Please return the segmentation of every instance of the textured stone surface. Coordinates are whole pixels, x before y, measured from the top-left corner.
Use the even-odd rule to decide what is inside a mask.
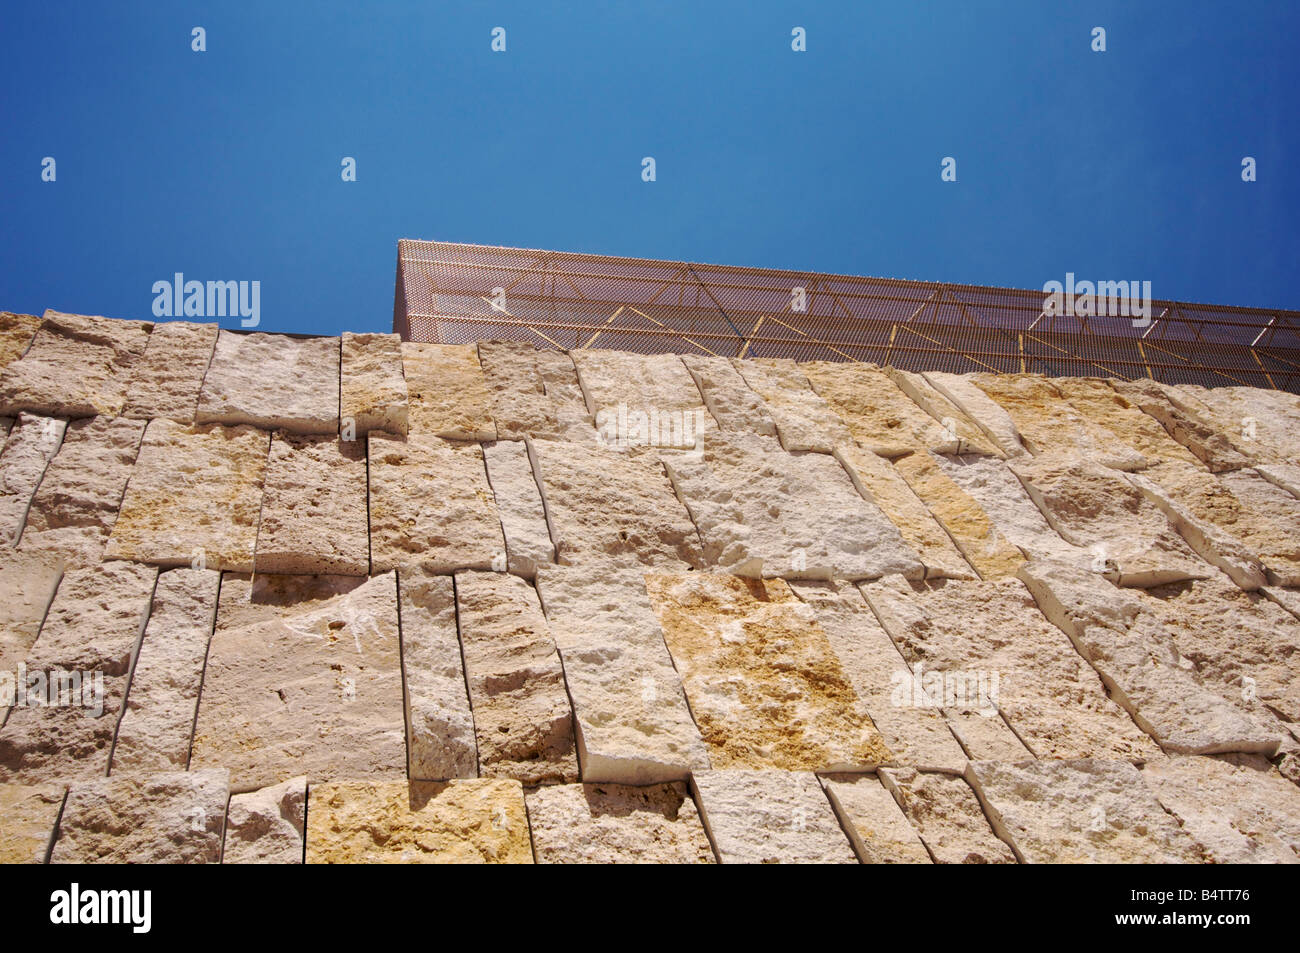
[[[1116,391],[1159,423],[1172,438],[1187,449],[1215,473],[1250,465],[1251,459],[1248,451],[1243,450],[1234,434],[1226,432],[1204,416],[1206,409],[1201,402],[1190,399],[1174,388],[1152,380],[1141,379],[1133,381],[1115,381],[1110,383]]]
[[[221,857],[222,834],[229,791],[227,772],[216,770],[158,773],[135,778],[110,777],[76,782],[69,789],[50,863],[217,863]]]
[[[534,851],[539,863],[580,863],[589,864],[638,863],[672,864],[685,863],[714,863],[714,856],[697,810],[684,782],[636,787],[612,784],[574,784],[543,787],[525,794]]]
[[[1255,472],[1274,485],[1284,490],[1293,497],[1300,499],[1300,465],[1285,463],[1279,464],[1261,464],[1254,468]]]
[[[1200,409],[1202,416],[1234,439],[1235,443],[1254,461],[1264,463],[1294,461],[1297,457],[1295,435],[1300,427],[1300,405],[1292,394],[1244,387],[1226,387],[1206,388],[1187,385],[1177,389],[1182,397]]]
[[[599,446],[552,441],[531,441],[529,445],[559,563],[590,568],[615,565],[673,568],[698,567],[702,564],[699,535],[656,455],[649,451],[614,452]]]
[[[444,780],[457,777],[477,777],[478,766],[474,721],[469,702],[457,626],[454,582],[451,576],[437,576],[418,570],[404,570],[399,576],[400,609],[407,729],[408,776],[418,780]]]
[[[1175,816],[1215,863],[1300,863],[1300,788],[1285,779],[1262,758],[1225,759],[1200,757],[1164,758],[1144,766],[1141,777],[1163,807]]]
[[[59,419],[20,413],[0,452],[0,537],[5,545],[13,545],[19,538],[25,523],[29,506],[49,462],[55,454],[63,437],[66,422]]]
[[[705,408],[699,389],[679,357],[672,354],[638,356],[623,352],[579,350],[572,353],[589,411],[593,415],[600,440],[608,445],[655,446],[687,448],[694,446],[699,435],[714,426],[714,420]]]
[[[1043,561],[1023,566],[1020,575],[1044,614],[1067,634],[1081,655],[1093,665],[1113,697],[1165,751],[1204,753],[1224,751],[1274,751],[1280,734],[1227,701],[1214,689],[1205,685],[1194,667],[1185,663],[1175,640],[1158,618],[1139,619],[1148,606],[1136,593],[1116,588],[1097,574],[1075,566]]]
[[[718,574],[647,575],[646,585],[714,768],[778,768],[788,770],[849,770],[873,767],[891,756],[810,608],[782,580],[760,581]]]
[[[442,573],[463,569],[507,568],[506,549],[496,502],[488,481],[481,448],[477,444],[456,443],[414,432],[405,443],[382,433],[369,436],[369,513],[372,572],[415,566]]]
[[[257,572],[284,573],[327,573],[364,576],[369,570],[369,551],[365,445],[359,441],[345,441],[333,436],[274,435],[265,472],[265,488],[256,540],[255,568]]]
[[[0,672],[11,672],[24,660],[35,641],[62,574],[62,562],[54,558],[22,554],[0,547]],[[5,706],[0,702],[0,720]]]
[[[307,790],[307,777],[297,777],[273,786],[231,797],[227,812],[222,862],[226,864],[301,864],[303,860]]]
[[[1015,764],[973,761],[966,772],[1000,835],[1014,845],[1019,858],[1031,863],[1194,863],[1202,860],[1201,848],[1160,805],[1134,766],[1122,761],[1084,759],[1072,761],[1038,761]]]
[[[252,571],[263,497],[263,483],[270,440],[267,432],[247,427],[199,426],[187,427],[160,418],[149,423],[104,554],[107,558],[130,559],[166,566],[194,565],[204,568]]]
[[[498,440],[519,440],[529,436],[552,439],[561,436],[554,402],[548,394],[537,363],[537,351],[531,343],[517,341],[481,341],[478,345],[478,356],[489,392]]]
[[[1019,433],[1011,416],[972,381],[968,375],[928,371],[921,375],[940,393],[957,407],[1008,457],[1020,456],[1026,453]]]
[[[50,416],[87,417],[99,414],[116,415],[122,410],[133,368],[145,351],[153,324],[47,311],[25,355],[0,369],[0,414],[11,415],[24,411]]]
[[[306,859],[309,864],[338,863],[533,863],[523,790],[519,782],[504,778],[429,783],[350,781],[311,785],[307,818]]]
[[[946,452],[957,452],[962,449],[962,439],[954,432],[948,431],[899,389],[886,373],[875,365],[844,362],[813,362],[800,365],[815,390],[843,420],[859,445],[889,459],[916,450],[936,449]]]
[[[40,317],[3,311],[0,315],[0,374],[9,365],[20,358],[29,346],[41,322]]]
[[[212,361],[205,376],[195,419],[199,423],[248,424],[267,429],[281,428],[296,433],[337,433],[339,428],[340,343],[337,338],[300,339],[260,333],[239,334],[223,329],[219,335]]]
[[[1201,466],[1196,456],[1170,436],[1157,420],[1144,412],[1103,379],[1089,378],[1054,378],[1052,384],[1069,404],[1088,421],[1104,427],[1152,464],[1170,461],[1197,467]]]
[[[985,434],[977,422],[963,411],[960,406],[932,384],[921,374],[888,367],[882,370],[907,397],[933,419],[938,421],[945,433],[945,441],[957,441],[957,452],[967,455],[1005,457],[996,440]]]
[[[1300,502],[1285,489],[1266,479],[1250,468],[1220,474],[1217,478],[1240,503],[1243,518],[1233,524],[1230,531],[1258,556],[1266,568],[1270,584],[1286,586],[1300,586]]]
[[[187,425],[194,421],[201,387],[213,355],[218,335],[218,325],[172,321],[155,324],[142,358],[135,365],[122,413],[126,417],[149,419],[161,416]]]
[[[555,548],[551,540],[540,492],[526,445],[519,440],[504,440],[499,442],[484,444],[483,451],[490,485],[497,502],[506,548],[508,572],[532,579],[539,568],[555,563]]]
[[[154,591],[149,620],[140,647],[113,755],[111,773],[184,770],[188,764],[191,738],[208,645],[214,625],[220,574],[210,570],[180,569],[159,574]]]
[[[803,451],[832,452],[835,446],[852,443],[852,435],[842,419],[815,391],[802,370],[794,361],[783,359],[737,359],[732,362],[751,389],[761,397],[768,412],[774,421],[781,444],[789,452]]]
[[[72,421],[67,427],[60,450],[49,463],[29,509],[20,547],[23,551],[49,553],[76,565],[94,565],[101,561],[121,504],[145,428],[144,422],[119,418],[97,417]]]
[[[854,863],[854,853],[815,775],[807,772],[720,770],[696,773],[694,780],[705,825],[721,863]]]
[[[435,436],[458,440],[494,440],[498,434],[491,413],[491,398],[475,346],[403,342],[400,347],[409,399],[409,432],[413,435]]]
[[[629,570],[592,574],[563,566],[541,571],[537,582],[539,595],[563,661],[565,676],[575,715],[579,761],[583,780],[637,784],[684,779],[690,770],[710,767],[706,748],[690,712],[681,680],[670,656],[640,573]]]
[[[553,405],[560,439],[577,442],[595,442],[597,438],[577,374],[575,365],[567,353],[547,350],[536,352],[534,358],[546,392]]]
[[[969,564],[973,566],[984,580],[1011,577],[1024,561],[1023,552],[1000,532],[986,512],[944,472],[932,454],[922,451],[901,456],[892,463],[917,496],[921,499],[958,547]]]
[[[1120,585],[1146,587],[1184,579],[1205,578],[1214,570],[1197,556],[1156,505],[1119,471],[1076,457],[1016,461],[1009,464],[1054,529],[1069,543],[1088,549],[1093,557],[1093,566],[1100,571],[1117,574]]]
[[[400,337],[395,334],[359,334],[344,332],[341,338],[341,370],[339,386],[339,412],[342,425],[352,424],[352,435],[359,440],[372,430],[386,431],[391,434],[405,436],[409,428],[408,390],[404,374]]]
[[[209,649],[192,750],[191,768],[226,767],[235,792],[255,790],[300,773],[319,780],[362,776],[380,779],[405,776],[405,753],[396,587],[393,573],[367,579],[353,577],[257,575],[256,581],[245,575],[230,573],[223,576],[215,632]]]
[[[898,472],[886,459],[855,445],[836,447],[835,455],[862,496],[879,508],[899,530],[904,540],[919,556],[924,566],[926,577],[974,578],[975,574],[942,525],[930,513],[924,504]]]
[[[909,823],[891,794],[876,776],[865,775],[832,777],[823,780],[823,785],[860,862],[866,864],[887,864],[891,863],[926,864],[933,862],[916,831]]]
[[[746,382],[728,358],[692,354],[682,356],[682,360],[695,382],[711,415],[721,430],[747,432],[770,436],[776,436],[776,426],[763,400]]]
[[[29,673],[79,673],[80,692],[71,691],[77,681],[63,676],[62,705],[40,708],[32,704],[14,706],[0,731],[0,782],[43,783],[106,775],[116,728],[140,637],[145,625],[156,574],[155,568],[129,563],[107,563],[100,567],[70,570],[63,576],[38,637],[24,660]]]
[[[1103,756],[1142,759],[1158,751],[1120,707],[1107,697],[1102,681],[1085,660],[1072,650],[1069,640],[1042,615],[1026,587],[1018,579],[988,582],[940,581],[914,584],[915,592],[884,585],[863,587],[867,599],[909,664],[923,666],[935,678],[942,672],[942,694],[946,707],[974,709],[993,719],[998,710],[1037,757],[1070,758]],[[984,757],[980,751],[970,750],[972,758]]]
[[[706,562],[728,572],[750,577],[831,578],[863,579],[893,572],[921,576],[926,569],[879,507],[863,498],[837,459],[823,454],[788,454],[771,438],[735,432],[715,432],[704,435],[701,454],[671,454],[664,463],[703,540]]]
[[[535,591],[527,582],[511,574],[463,572],[456,574],[456,605],[470,698],[473,709],[481,777],[511,777],[528,784],[571,782],[578,779],[572,716],[562,665]]]
[[[988,821],[974,792],[964,778],[941,774],[923,773],[911,768],[880,770],[880,778],[902,809],[935,862],[943,864],[1015,863],[1015,856],[1006,843],[997,836]]]
[[[62,786],[52,785],[29,786],[0,784],[0,864],[41,864],[45,862],[64,800],[65,790]]]

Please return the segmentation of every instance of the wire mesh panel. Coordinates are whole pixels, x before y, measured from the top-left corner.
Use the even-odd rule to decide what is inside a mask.
[[[1300,312],[1151,300],[1149,320],[1136,322],[1125,316],[1071,315],[1045,308],[1044,292],[1021,290],[403,239],[399,242],[393,328],[405,340],[453,344],[505,338],[557,349],[603,348],[645,353],[707,354],[732,357],[871,362],[911,370],[1030,372],[1058,376],[1100,376],[1216,386],[1236,384],[1300,392]]]

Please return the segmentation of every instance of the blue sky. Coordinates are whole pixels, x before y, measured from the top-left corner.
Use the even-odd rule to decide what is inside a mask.
[[[5,65],[0,143],[0,309],[40,313],[44,308],[150,319],[153,283],[183,271],[188,279],[261,281],[262,330],[323,333],[390,329],[397,239],[405,237],[1035,288],[1070,271],[1085,279],[1150,279],[1156,298],[1298,309],[1300,84],[1300,3],[1163,2],[671,3],[82,3],[10,1],[0,11],[0,56]],[[940,181],[942,157],[957,158],[957,182]],[[342,157],[356,157],[357,182],[340,181]],[[1241,181],[1242,156],[1256,157],[1258,181]],[[207,52],[191,51],[191,27],[206,28]],[[807,52],[790,50],[792,27],[807,29]],[[1092,27],[1106,28],[1107,52],[1090,50]],[[641,181],[641,158],[656,157],[657,181]],[[506,28],[507,52],[490,51],[494,26]],[[41,182],[41,160],[55,157],[57,181]]]

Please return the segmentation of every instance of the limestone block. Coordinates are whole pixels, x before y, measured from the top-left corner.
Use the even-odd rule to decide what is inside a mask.
[[[0,864],[45,864],[65,796],[65,790],[62,786],[49,784],[36,786],[0,784],[0,851]]]
[[[714,856],[697,810],[683,782],[636,787],[613,784],[572,784],[541,787],[525,794],[533,847],[539,863],[575,863],[590,864],[653,863],[657,864],[714,863]]]
[[[895,468],[885,459],[856,445],[836,447],[834,454],[863,498],[877,506],[899,530],[904,540],[919,556],[925,568],[925,577],[974,578],[975,574],[942,525],[932,515]]]
[[[401,342],[403,367],[409,396],[409,431],[411,435],[434,436],[457,440],[496,440],[496,427],[491,414],[491,397],[486,384],[475,346],[426,343]]]
[[[1214,473],[1251,465],[1251,455],[1240,446],[1233,433],[1226,432],[1205,416],[1208,412],[1203,403],[1180,394],[1177,389],[1149,379],[1140,379],[1133,381],[1111,381],[1116,391],[1159,423],[1172,438],[1187,449]]]
[[[323,780],[352,777],[403,778],[406,760],[396,586],[393,573],[366,579],[356,577],[248,575],[229,573],[223,576],[215,631],[209,649],[192,750],[191,768],[218,766],[230,769],[233,791],[246,793],[300,773]]]
[[[203,384],[195,419],[197,423],[247,424],[266,429],[282,429],[296,433],[336,434],[339,429],[340,339],[327,337],[301,339],[284,335],[260,333],[242,334],[222,329]]]
[[[184,424],[193,424],[203,381],[213,356],[218,336],[218,324],[170,321],[155,324],[142,358],[135,365],[122,411],[123,416],[142,419],[165,418]]]
[[[473,708],[481,777],[513,777],[527,784],[572,782],[578,779],[571,708],[565,686],[564,671],[535,591],[521,578],[503,573],[461,572],[456,574],[456,606],[471,703]]]
[[[0,547],[0,672],[13,672],[26,657],[36,639],[62,575],[62,562],[54,558],[22,554]],[[3,718],[4,702],[0,701],[0,719]]]
[[[1269,463],[1295,461],[1297,457],[1295,435],[1300,427],[1300,403],[1290,393],[1246,387],[1225,387],[1205,388],[1188,386],[1179,389],[1185,395],[1189,395],[1204,407],[1206,416],[1236,443],[1254,462]]]
[[[231,797],[227,813],[222,860],[223,864],[299,864],[303,863],[307,790],[307,777],[300,776],[279,784]]]
[[[47,466],[40,485],[32,499],[19,548],[25,552],[46,553],[63,559],[71,565],[97,565],[105,556],[105,546],[113,529],[145,428],[144,422],[120,418],[98,417],[72,421],[67,428],[59,451]]]
[[[341,337],[340,418],[345,429],[348,422],[352,423],[352,435],[359,440],[373,430],[384,431],[394,435],[405,436],[409,428],[409,406],[407,385],[404,374],[400,336],[394,334],[344,332]]]
[[[407,728],[408,776],[418,780],[442,780],[458,777],[477,777],[478,767],[474,722],[467,692],[457,626],[453,577],[433,575],[417,569],[399,575],[400,610]]]
[[[464,568],[507,568],[506,550],[496,502],[487,478],[481,447],[475,444],[456,443],[415,432],[405,443],[380,432],[369,436],[370,543],[372,572],[417,566],[443,574]]]
[[[50,459],[54,457],[63,438],[66,422],[59,419],[20,413],[16,425],[5,441],[0,456],[0,537],[6,545],[14,545],[20,537],[30,504]]]
[[[922,773],[912,768],[881,769],[879,776],[904,812],[934,861],[941,864],[968,864],[1015,863],[1015,857],[1006,843],[998,838],[984,814],[974,792],[963,778],[942,774]]]
[[[918,450],[936,449],[945,452],[959,452],[964,447],[958,433],[947,431],[934,419],[903,393],[884,371],[874,365],[851,362],[811,362],[800,365],[815,390],[844,421],[859,445],[888,459]]]
[[[30,346],[21,357],[6,364],[0,374],[0,414],[13,415],[23,411],[49,416],[69,417],[116,416],[122,409],[134,365],[145,351],[152,323],[114,320],[101,317],[66,314],[47,310]]]
[[[21,357],[30,345],[42,320],[35,315],[18,314],[5,311],[0,313],[0,372]]]
[[[344,781],[311,785],[307,818],[306,863],[533,863],[523,789],[516,780],[498,778],[439,782],[416,782]]]
[[[188,764],[191,739],[207,651],[215,620],[220,574],[212,570],[179,569],[160,574],[153,595],[150,616],[138,654],[127,703],[119,728],[111,769],[112,773],[185,770]]]
[[[857,770],[883,763],[891,756],[810,608],[782,580],[760,581],[718,574],[647,575],[646,585],[714,768],[777,768],[785,770]]]
[[[1284,463],[1277,464],[1261,464],[1254,468],[1257,474],[1276,486],[1286,491],[1294,497],[1300,499],[1300,465]]]
[[[1222,473],[1217,478],[1240,503],[1243,518],[1226,528],[1257,554],[1267,570],[1270,584],[1285,586],[1300,586],[1300,503],[1285,489],[1266,479],[1251,468]]]
[[[551,540],[539,487],[534,475],[527,447],[521,440],[505,440],[483,445],[488,479],[498,506],[506,548],[508,572],[533,579],[539,568],[555,563],[555,547]]]
[[[822,783],[860,862],[866,864],[928,864],[932,861],[921,840],[890,793],[875,775],[843,775],[824,778]]]
[[[486,385],[491,395],[491,406],[496,428],[496,438],[500,440],[522,440],[526,435],[555,440],[561,435],[554,403],[547,393],[536,359],[537,351],[531,343],[518,341],[480,341],[477,346]]]
[[[979,795],[998,834],[1014,846],[1019,860],[1034,863],[1198,863],[1203,859],[1201,847],[1157,801],[1134,766],[1124,761],[1084,759],[1031,761],[1016,764],[972,761],[966,776]]]
[[[554,408],[559,439],[576,442],[595,442],[597,438],[572,358],[565,352],[543,350],[536,353],[534,358],[546,392]]]
[[[1026,453],[1019,433],[1011,416],[982,390],[970,380],[970,376],[944,372],[927,371],[921,376],[957,407],[1009,458],[1020,456]]]
[[[701,453],[668,456],[664,462],[703,539],[705,560],[725,571],[749,577],[832,578],[863,579],[893,573],[923,576],[924,566],[880,508],[862,497],[837,459],[821,454],[794,455],[783,452],[772,438],[736,432],[713,432],[703,437]]]
[[[697,772],[694,779],[704,823],[721,863],[855,863],[854,854],[815,775],[808,772],[730,770]]]
[[[700,433],[715,426],[693,378],[677,355],[669,354],[647,356],[606,350],[578,350],[571,352],[587,402],[588,411],[594,418],[598,434],[606,445],[693,447]]]
[[[254,564],[257,572],[284,573],[327,573],[364,576],[369,570],[369,551],[365,445],[360,441],[344,441],[334,436],[274,434],[265,473],[265,484]]]
[[[800,366],[790,359],[734,359],[733,364],[750,388],[762,398],[769,414],[773,420],[782,446],[787,452],[808,451],[831,453],[835,446],[852,443],[852,435],[842,419],[814,389]]]
[[[70,787],[50,863],[219,863],[229,787],[227,773],[218,769],[189,772],[169,772],[132,777],[105,777],[76,782]]]
[[[907,397],[933,419],[939,422],[944,432],[945,443],[956,440],[959,454],[1004,458],[1006,454],[961,407],[928,381],[923,374],[887,367],[882,370]]]
[[[1092,423],[1104,427],[1152,464],[1168,461],[1200,468],[1201,464],[1195,455],[1171,437],[1161,424],[1117,391],[1107,380],[1094,378],[1053,378],[1052,385],[1070,405]]]
[[[271,435],[249,427],[200,426],[186,427],[166,419],[150,421],[105,552],[106,559],[130,559],[162,565],[252,571],[263,499],[263,483]]]
[[[659,460],[648,451],[617,453],[598,446],[555,441],[529,441],[529,445],[559,563],[583,567],[640,566],[671,569],[702,566],[702,556],[696,527],[676,494]]]
[[[770,436],[776,436],[776,426],[762,397],[752,390],[728,358],[691,354],[682,356],[682,360],[695,382],[711,415],[721,430],[747,432]]]

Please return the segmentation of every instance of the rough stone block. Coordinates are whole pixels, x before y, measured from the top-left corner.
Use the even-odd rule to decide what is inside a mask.
[[[231,797],[227,812],[222,860],[223,864],[299,864],[303,863],[307,790],[307,780],[304,776],[255,791]]]
[[[758,394],[774,422],[781,445],[787,452],[810,451],[829,453],[837,446],[852,443],[852,435],[842,419],[813,388],[803,370],[793,360],[777,359],[734,359],[733,364],[750,388]]]
[[[361,439],[373,429],[404,437],[409,431],[409,406],[407,385],[404,374],[400,337],[395,334],[359,334],[344,332],[341,339],[340,419],[346,435]],[[345,431],[350,420],[352,429],[350,435]]]
[[[63,438],[66,422],[60,419],[20,413],[14,428],[5,440],[0,455],[0,540],[7,545],[14,545],[19,539],[26,520],[28,509],[49,461],[54,457]]]
[[[526,445],[521,440],[504,440],[482,446],[489,482],[497,502],[506,548],[508,572],[532,579],[540,568],[555,563],[555,547],[551,540],[541,495]]]
[[[166,418],[184,424],[193,424],[203,381],[214,353],[218,335],[218,325],[172,321],[155,324],[142,358],[136,363],[121,414],[126,417],[147,419]]]
[[[496,427],[491,414],[491,396],[486,384],[475,346],[425,343],[401,342],[403,366],[409,398],[409,433],[413,435],[434,436],[457,440],[496,440]]]
[[[935,862],[942,864],[995,864],[1014,863],[1016,859],[1008,845],[995,834],[974,793],[965,779],[944,774],[922,773],[912,768],[880,770],[880,778],[902,809]]]
[[[339,424],[340,341],[336,338],[299,338],[261,333],[239,334],[223,329],[219,335],[212,361],[204,380],[195,419],[197,423],[247,424],[266,429],[282,429],[296,433],[338,433]]]
[[[57,785],[28,786],[0,784],[0,851],[0,864],[45,864],[65,796],[65,788]]]
[[[928,864],[932,862],[924,844],[890,793],[877,777],[871,775],[853,776],[844,775],[825,778],[822,783],[859,860],[862,864]]]

